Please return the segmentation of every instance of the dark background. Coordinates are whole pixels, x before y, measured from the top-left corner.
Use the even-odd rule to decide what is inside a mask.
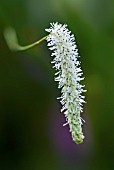
[[[0,170],[114,170],[114,84],[114,0],[27,0],[0,0]],[[59,112],[61,107],[57,98],[60,94],[60,90],[57,89],[57,85],[54,81],[54,71],[50,62],[51,61],[50,52],[47,47],[46,41],[34,48],[24,52],[11,52],[8,48],[4,39],[3,34],[4,29],[9,26],[13,26],[16,30],[20,43],[24,45],[31,43],[45,36],[46,35],[45,28],[48,28],[50,22],[57,22],[68,24],[69,29],[75,34],[80,55],[85,78],[84,82],[88,91],[86,94],[86,98],[87,104],[84,105],[84,110],[83,117],[86,121],[83,127],[84,131],[86,137],[83,144],[77,145],[72,141],[68,127],[63,127],[62,125],[65,121],[63,114]]]

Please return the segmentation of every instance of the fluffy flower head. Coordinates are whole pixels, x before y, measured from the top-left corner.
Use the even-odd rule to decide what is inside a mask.
[[[84,92],[87,90],[83,90],[84,85],[79,84],[81,83],[79,82],[85,78],[82,78],[82,71],[80,67],[80,63],[78,60],[79,56],[78,54],[78,50],[75,41],[74,35],[68,30],[67,25],[64,25],[56,23],[51,23],[51,28],[45,30],[50,33],[47,37],[47,40],[49,48],[52,52],[51,56],[53,57],[53,61],[50,63],[53,63],[53,67],[56,71],[55,76],[55,81],[58,81],[58,88],[61,88],[61,97],[57,98],[59,99],[62,106],[61,112],[65,111],[64,112],[64,114],[66,118],[67,123],[64,125],[69,124],[70,131],[72,135],[73,140],[77,143],[82,143],[84,138],[84,136],[82,130],[82,124],[83,119],[81,118],[80,114],[83,110],[84,96],[82,96],[82,92]]]

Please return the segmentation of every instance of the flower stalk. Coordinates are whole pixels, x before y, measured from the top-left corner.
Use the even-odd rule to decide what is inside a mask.
[[[8,45],[11,50],[16,51],[21,51],[26,50],[35,46],[41,43],[42,41],[47,40],[48,44],[47,45],[52,52],[51,57],[52,55],[53,59],[51,63],[53,64],[53,67],[56,71],[55,75],[55,79],[58,83],[58,88],[62,89],[61,90],[61,96],[56,99],[59,99],[62,106],[61,112],[65,112],[64,113],[66,119],[66,123],[63,126],[67,125],[68,123],[70,131],[72,135],[73,140],[78,144],[83,142],[84,138],[84,136],[82,130],[82,126],[84,121],[81,117],[81,112],[83,112],[83,105],[85,96],[82,95],[82,93],[87,91],[83,89],[85,85],[81,85],[80,83],[84,78],[82,77],[83,73],[81,68],[80,65],[80,61],[78,60],[79,56],[77,46],[76,44],[74,35],[68,30],[67,25],[64,25],[56,23],[51,23],[51,27],[49,29],[45,29],[49,34],[43,38],[36,42],[26,46],[20,46],[17,39],[16,34],[14,29],[10,28],[6,30],[5,29],[4,36]]]
[[[37,45],[38,45],[45,40],[46,40],[47,36],[46,36],[39,40],[29,45],[23,46],[19,45],[17,38],[17,36],[15,30],[11,27],[9,28],[7,28],[4,32],[4,36],[8,46],[10,50],[15,51],[24,51],[29,49]]]

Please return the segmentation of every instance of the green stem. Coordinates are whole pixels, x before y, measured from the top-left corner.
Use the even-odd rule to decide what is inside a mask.
[[[23,46],[19,45],[17,38],[17,37],[16,33],[14,29],[10,27],[11,28],[7,28],[4,32],[4,37],[10,50],[15,51],[23,51],[31,48],[39,44],[47,38],[49,36],[46,36],[39,40],[29,45],[25,46]]]

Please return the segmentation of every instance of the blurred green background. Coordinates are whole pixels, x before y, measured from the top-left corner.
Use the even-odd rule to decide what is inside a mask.
[[[114,170],[114,82],[114,0],[30,0],[0,0],[0,170]],[[9,26],[13,26],[16,30],[20,43],[24,45],[31,43],[45,36],[46,35],[45,28],[48,28],[50,22],[57,22],[68,24],[69,29],[76,35],[76,39],[80,55],[85,78],[84,82],[88,91],[86,94],[86,98],[87,104],[84,105],[84,110],[83,117],[86,121],[83,127],[84,131],[86,137],[83,144],[77,145],[72,141],[68,127],[63,127],[62,125],[65,121],[64,115],[59,112],[61,107],[56,97],[60,95],[60,90],[57,89],[57,85],[54,81],[54,71],[50,62],[51,61],[50,52],[47,48],[46,41],[34,48],[24,52],[11,52],[7,46],[3,36],[3,30]]]

